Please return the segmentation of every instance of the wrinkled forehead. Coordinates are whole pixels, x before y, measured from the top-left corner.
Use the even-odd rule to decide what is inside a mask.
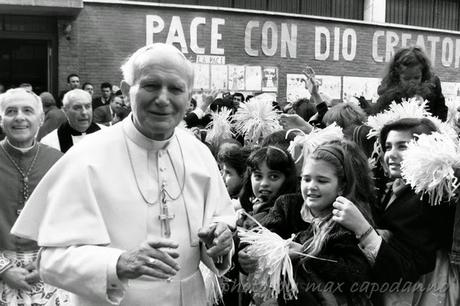
[[[75,95],[69,99],[69,107],[80,106],[87,105],[91,105],[92,103],[91,99],[87,99],[87,97],[80,95]]]
[[[5,93],[0,96],[0,109],[2,112],[8,107],[24,106],[28,106],[32,107],[36,110],[40,111],[42,110],[41,105],[41,101],[39,97],[34,94],[28,92],[24,90],[19,91],[18,89],[14,91],[9,91]]]
[[[189,86],[193,84],[193,66],[175,47],[171,46],[171,47],[161,47],[146,50],[135,59],[134,64],[134,82],[137,82],[140,77],[148,74],[156,69],[176,74],[184,79],[184,80]]]

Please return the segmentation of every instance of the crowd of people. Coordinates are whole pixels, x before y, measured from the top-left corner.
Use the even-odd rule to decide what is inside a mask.
[[[403,48],[393,56],[378,91],[380,97],[374,104],[360,97],[354,102],[325,100],[312,69],[305,69],[305,85],[312,97],[281,106],[263,94],[245,97],[242,93],[223,93],[215,90],[192,97],[194,74],[192,65],[176,47],[157,43],[138,49],[121,67],[123,78],[118,89],[108,83],[100,84],[101,96],[93,99],[94,87],[91,83],[80,84],[79,75],[72,74],[67,77],[68,90],[55,99],[47,92],[36,95],[26,83],[0,95],[1,125],[4,137],[0,144],[0,172],[3,178],[0,187],[0,305],[241,305],[458,305],[460,301],[460,194],[456,191],[433,205],[431,196],[415,191],[404,175],[405,152],[420,136],[453,131],[458,146],[459,110],[448,108],[439,82],[424,51],[417,47]],[[251,290],[244,284],[272,272],[250,244],[241,240],[241,234],[258,228],[268,230],[287,242],[284,250],[299,292],[269,295]],[[434,173],[425,173],[426,178],[434,180]]]

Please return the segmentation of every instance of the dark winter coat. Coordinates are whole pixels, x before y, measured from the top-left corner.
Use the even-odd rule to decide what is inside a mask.
[[[424,82],[420,85],[420,89],[415,89],[411,90],[399,88],[390,88],[381,93],[376,103],[367,105],[364,109],[370,116],[381,112],[389,108],[389,107],[393,100],[397,103],[401,102],[403,98],[409,98],[417,94],[428,100],[427,107],[428,105],[428,110],[432,115],[437,117],[443,121],[447,120],[447,115],[448,109],[445,103],[445,99],[442,93],[441,84],[438,77],[434,76],[431,80]]]
[[[392,193],[391,189],[387,192],[380,204],[375,206],[374,217],[376,228],[386,230],[391,233],[388,238],[383,239],[373,267],[373,279],[378,282],[395,282],[400,280],[407,281],[416,281],[422,275],[432,271],[435,266],[436,250],[449,245],[452,239],[453,220],[455,207],[446,203],[436,206],[432,206],[412,190],[408,184],[397,192],[395,200],[386,208]]]
[[[363,305],[367,304],[366,298],[357,292],[352,292],[352,288],[357,288],[365,281],[370,281],[371,267],[368,261],[358,246],[358,242],[354,234],[336,223],[330,233],[318,257],[330,260],[334,262],[305,257],[293,261],[296,281],[299,288],[298,300],[286,301],[279,300],[281,305],[326,305],[336,302],[341,305]],[[261,221],[262,225],[284,238],[289,238],[292,234],[296,234],[295,241],[301,244],[305,243],[307,239],[313,236],[312,227],[302,219],[300,213],[304,200],[300,194],[289,194],[280,197],[267,215]],[[326,290],[322,291],[317,288]]]

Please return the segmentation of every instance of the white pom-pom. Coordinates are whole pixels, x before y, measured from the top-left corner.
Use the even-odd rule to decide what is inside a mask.
[[[460,107],[460,101],[456,99],[446,99],[446,105],[448,109],[447,119],[446,122],[452,125],[455,125],[455,121],[457,120],[457,116],[459,112],[458,110]]]
[[[204,281],[207,298],[207,306],[218,305],[223,299],[223,295],[217,275],[201,262],[199,265]]]
[[[264,301],[271,299],[276,298],[281,294],[284,299],[288,300],[297,298],[298,289],[294,277],[293,269],[291,260],[289,256],[289,248],[292,238],[285,240],[278,235],[259,225],[259,226],[251,230],[239,229],[239,235],[241,239],[241,243],[250,245],[246,248],[248,255],[258,259],[257,271],[249,273],[245,281],[242,285],[243,290],[250,293],[256,298],[260,298]]]
[[[274,132],[282,129],[278,121],[279,116],[273,108],[271,100],[263,97],[256,96],[246,103],[240,104],[240,107],[233,117],[234,122],[234,126],[238,134],[244,135],[245,141],[249,144],[257,144],[265,137]]]
[[[212,112],[212,120],[206,127],[206,129],[209,129],[206,135],[206,142],[214,145],[218,145],[222,139],[227,139],[232,138],[233,134],[231,128],[231,124],[229,120],[231,116],[231,110],[225,107],[224,107],[218,112]]]
[[[438,205],[444,199],[450,200],[454,194],[455,189],[459,186],[457,179],[454,174],[455,169],[460,168],[460,153],[458,149],[458,143],[452,139],[449,135],[438,133],[433,133],[429,135],[424,134],[420,135],[409,143],[407,149],[404,153],[401,165],[402,176],[408,184],[409,183],[416,193],[428,194],[431,205]]]
[[[426,118],[432,121],[441,133],[448,135],[452,140],[457,139],[457,134],[451,125],[447,124],[436,117],[433,117],[426,109],[428,100],[423,101],[416,97],[407,100],[403,99],[401,103],[392,102],[389,109],[381,113],[368,117],[367,125],[372,127],[367,136],[369,139],[373,137],[379,138],[382,128],[386,125],[404,118]],[[379,140],[374,143],[374,149],[371,155],[374,160],[373,163],[376,163],[376,160],[383,155],[383,150],[380,146]]]
[[[441,134],[445,135],[455,142],[456,143],[458,143],[458,135],[453,126],[450,124],[446,122],[441,121],[439,118],[435,117],[428,117],[435,125],[438,129]]]
[[[426,109],[427,105],[427,101],[422,101],[417,98],[411,98],[407,100],[403,99],[401,103],[392,102],[389,109],[377,114],[373,116],[368,116],[367,124],[371,129],[368,134],[368,138],[379,137],[381,129],[385,125],[403,118],[420,118],[431,117],[430,113]]]
[[[323,129],[316,128],[312,130],[309,134],[302,134],[295,137],[288,148],[289,153],[291,154],[296,163],[300,162],[306,157],[310,154],[320,145],[328,141],[341,140],[344,138],[343,132],[341,127],[339,127],[336,123],[332,123],[332,124]]]

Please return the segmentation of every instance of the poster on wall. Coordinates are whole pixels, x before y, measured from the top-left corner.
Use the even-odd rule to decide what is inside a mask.
[[[194,64],[194,72],[195,76],[194,81],[194,89],[201,90],[201,89],[205,90],[209,90],[210,88],[210,65],[206,64]]]
[[[262,91],[267,91],[276,92],[278,89],[278,68],[276,67],[263,67],[262,72]]]
[[[325,94],[328,98],[333,99],[341,99],[341,89],[342,83],[341,78],[340,76],[322,75],[316,75],[316,79],[317,79],[320,85],[319,90],[320,94]]]
[[[287,74],[287,89],[286,93],[287,101],[292,103],[301,98],[306,98],[310,99],[311,94],[305,87],[306,76],[303,74]],[[324,96],[332,100],[337,100],[341,99],[341,77],[337,76],[320,75],[316,75],[316,79],[319,84],[319,93]]]
[[[287,74],[286,77],[287,84],[286,89],[286,98],[288,103],[292,103],[302,98],[310,98],[310,94],[308,90],[305,88],[305,84],[306,76],[303,74]]]
[[[452,82],[441,82],[441,85],[442,93],[445,97],[446,105],[448,108],[448,112],[447,121],[449,122],[453,120],[458,121],[459,110],[458,112],[458,110],[460,106],[460,83]]]
[[[377,89],[380,84],[381,80],[380,78],[351,77],[343,76],[343,100],[348,101],[354,97],[364,96],[368,100],[375,102],[378,98]]]
[[[228,88],[228,73],[227,66],[225,65],[211,65],[211,88],[214,89],[227,90]]]
[[[245,89],[245,68],[244,66],[236,65],[228,65],[228,89],[231,91],[241,91]]]
[[[442,92],[445,98],[448,99],[460,100],[460,83],[450,82],[441,82],[441,84]]]
[[[245,71],[245,80],[246,84],[245,89],[248,91],[261,91],[262,87],[262,68],[259,66],[246,66]]]

